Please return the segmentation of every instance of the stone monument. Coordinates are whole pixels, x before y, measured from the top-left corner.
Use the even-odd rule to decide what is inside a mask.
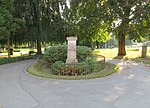
[[[68,47],[67,56],[66,63],[70,64],[75,63],[79,62],[78,61],[76,58],[76,43],[77,37],[67,37],[68,43]]]
[[[144,58],[146,58],[147,54],[147,45],[143,45],[142,48],[142,53],[141,57]]]

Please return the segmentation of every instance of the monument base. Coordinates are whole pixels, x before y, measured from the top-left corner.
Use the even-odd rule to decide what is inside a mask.
[[[73,64],[78,63],[78,60],[76,59],[70,60],[72,59],[66,59],[66,63],[69,64]]]

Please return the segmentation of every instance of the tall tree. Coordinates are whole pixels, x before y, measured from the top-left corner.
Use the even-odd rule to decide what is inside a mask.
[[[64,8],[63,7],[66,2],[62,0],[26,0],[25,7],[26,9],[24,13],[25,13],[25,17],[27,29],[26,38],[27,36],[27,41],[33,40],[33,43],[36,38],[37,48],[37,53],[40,54],[41,54],[41,43],[47,43],[60,42],[65,41],[65,35],[64,26],[64,21],[62,18],[62,12]]]
[[[109,0],[105,2],[107,4],[103,5],[107,8],[108,17],[106,17],[110,23],[111,24],[110,27],[112,28],[112,32],[116,35],[117,35],[118,39],[118,55],[122,55],[122,56],[126,55],[125,44],[125,37],[127,36],[131,39],[138,40],[142,37],[148,37],[150,34],[150,10],[150,1],[148,0]]]
[[[42,0],[28,0],[26,5],[27,11],[26,9],[26,14],[25,19],[26,17],[26,22],[28,25],[28,31],[32,30],[32,31],[36,32],[34,34],[34,36],[36,36],[35,40],[36,38],[37,48],[37,54],[41,54],[42,53],[41,48],[41,28],[42,12]]]
[[[119,44],[118,51],[118,55],[126,55],[125,44],[125,37],[128,36],[130,40],[131,39],[136,40],[140,40],[142,36],[148,38],[150,34],[150,8],[150,1],[148,0],[87,0],[89,1],[81,0],[71,0],[71,7],[73,11],[70,12],[75,12],[77,13],[75,15],[71,14],[75,19],[74,23],[70,23],[78,26],[75,27],[78,28],[81,32],[77,32],[75,33],[79,33],[83,32],[88,34],[86,34],[87,37],[89,33],[89,40],[94,32],[94,35],[102,26],[103,25],[107,25],[108,29],[109,29],[109,33],[113,33],[113,35],[116,35],[118,39],[118,46]],[[95,35],[96,37],[99,35]]]
[[[13,34],[19,27],[19,26],[23,21],[19,19],[14,17],[13,15],[13,11],[14,9],[13,4],[14,0],[0,0],[0,10],[1,8],[0,13],[0,37],[7,40],[8,53],[8,57],[10,57],[10,38]]]

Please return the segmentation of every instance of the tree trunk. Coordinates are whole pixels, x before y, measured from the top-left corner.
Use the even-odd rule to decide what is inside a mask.
[[[37,53],[35,54],[42,54],[41,47],[41,42],[40,35],[41,37],[40,28],[38,25],[38,29],[37,40]]]
[[[94,41],[93,43],[91,39],[90,43],[91,49],[94,50],[95,48],[95,44]]]
[[[7,46],[8,54],[8,58],[10,58],[10,37],[8,37],[7,40]]]
[[[126,55],[125,44],[125,35],[123,33],[119,33],[118,40],[118,56],[125,56]]]
[[[100,46],[98,41],[96,41],[96,42],[97,49],[101,49],[98,47]]]

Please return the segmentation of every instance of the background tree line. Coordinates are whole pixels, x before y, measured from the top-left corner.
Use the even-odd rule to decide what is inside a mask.
[[[111,38],[114,37],[118,39],[118,55],[126,55],[125,46],[125,36],[132,40],[136,40],[141,41],[143,38],[146,39],[150,38],[150,0],[0,0],[0,42],[4,44],[8,43],[8,48],[9,50],[11,45],[19,45],[26,44],[29,46],[33,46],[33,45],[37,46],[37,53],[41,55],[41,45],[50,44],[56,44],[65,42],[67,36],[78,36],[78,44],[82,44],[94,47],[93,42],[97,43],[101,42],[105,42]]]

